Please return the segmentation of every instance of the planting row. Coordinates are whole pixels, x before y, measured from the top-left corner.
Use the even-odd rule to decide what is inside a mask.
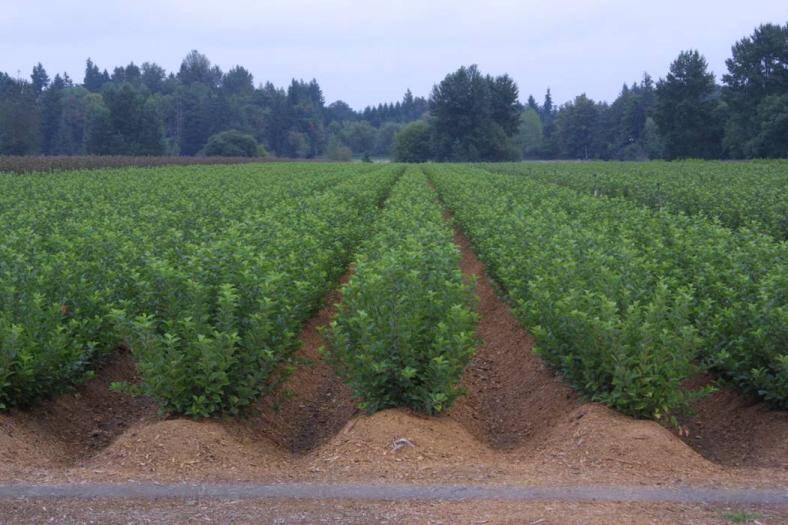
[[[619,198],[599,199],[556,185],[540,183],[528,177],[514,177],[461,166],[431,166],[431,177],[439,192],[497,280],[514,303],[516,316],[534,333],[539,353],[579,390],[630,415],[659,419],[671,417],[699,392],[688,392],[682,384],[707,366],[719,370],[745,390],[756,393],[778,407],[788,408],[788,266],[788,245],[748,230],[732,231],[700,217],[651,210]]]
[[[530,163],[487,165],[488,170],[526,176],[535,180],[559,184],[590,194],[623,197],[656,209],[665,208],[690,214],[699,214],[718,219],[721,224],[734,229],[744,227],[768,234],[779,240],[788,240],[788,163],[779,160],[741,163],[699,161],[624,163],[591,162],[581,163]]]
[[[80,170],[110,168],[135,167],[147,167],[177,165],[213,165],[220,164],[224,165],[257,162],[269,162],[276,159],[245,157],[199,157],[177,156],[147,156],[95,155],[81,156],[75,155],[9,156],[1,155],[0,160],[0,173],[26,173],[50,171]]]
[[[473,294],[459,271],[459,252],[453,241],[452,232],[443,219],[441,208],[421,169],[410,167],[395,186],[371,238],[362,244],[356,259],[353,276],[343,288],[343,299],[335,318],[326,332],[329,360],[369,411],[396,406],[405,406],[431,414],[445,410],[459,394],[457,383],[474,350],[474,334],[476,318],[473,307]]]
[[[348,264],[351,247],[366,235],[381,202],[402,168],[382,168],[290,164],[274,166],[250,165],[117,170],[20,177],[0,174],[0,408],[28,404],[87,378],[97,359],[124,341],[131,344],[142,375],[141,391],[155,397],[165,410],[197,416],[239,410],[275,384],[297,342],[295,334]]]

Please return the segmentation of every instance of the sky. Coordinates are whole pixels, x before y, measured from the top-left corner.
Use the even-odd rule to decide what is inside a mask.
[[[788,5],[785,0],[657,0],[552,0],[548,1],[476,0],[299,0],[277,1],[251,0],[0,0],[0,71],[28,77],[34,63],[42,62],[51,76],[64,71],[81,83],[87,56],[103,69],[151,60],[174,72],[190,49],[199,50],[225,71],[239,63],[253,72],[256,83],[288,84],[291,78],[318,79],[328,103],[341,98],[355,108],[400,99],[406,88],[426,97],[435,83],[462,65],[477,64],[483,73],[511,75],[518,84],[523,102],[531,93],[540,101],[549,86],[555,102],[562,103],[583,92],[596,100],[613,100],[624,83],[639,80],[646,71],[656,79],[664,76],[671,62],[683,49],[699,49],[719,80],[733,44],[762,23],[787,23]]]

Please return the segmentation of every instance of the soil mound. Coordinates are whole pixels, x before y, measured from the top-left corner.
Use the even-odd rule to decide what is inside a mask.
[[[601,469],[620,472],[633,471],[644,478],[655,477],[691,476],[695,477],[721,473],[722,469],[707,460],[680,440],[669,430],[654,421],[632,419],[602,405],[594,403],[585,403],[564,416],[563,420],[550,429],[539,441],[534,450],[538,461],[562,465],[571,471],[596,470]]]
[[[350,421],[343,430],[325,445],[313,451],[307,458],[313,462],[326,464],[338,468],[370,466],[381,472],[390,464],[423,464],[439,462],[444,465],[478,463],[490,458],[495,454],[475,438],[458,422],[448,417],[426,417],[403,409],[389,409],[367,416],[359,416]]]
[[[155,422],[142,422],[127,431],[106,448],[81,466],[87,472],[102,475],[107,474],[140,477],[154,477],[158,479],[205,479],[218,480],[241,479],[260,472],[271,474],[278,471],[285,460],[285,454],[269,441],[259,439],[240,423],[210,420],[196,421],[185,419],[174,419]]]

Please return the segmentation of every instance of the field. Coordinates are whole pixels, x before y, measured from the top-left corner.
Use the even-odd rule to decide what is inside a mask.
[[[778,505],[741,497],[711,506],[700,496],[679,502],[659,498],[636,508],[613,489],[605,505],[628,522],[682,517],[699,522],[726,522],[725,512],[755,512],[766,522],[785,520],[788,457],[788,164],[782,161],[728,162],[663,163],[376,164],[272,163],[114,168],[22,174],[0,173],[0,479],[6,482],[139,481],[455,484],[530,484],[545,487],[675,486],[779,490]],[[554,508],[540,500],[477,508],[457,506],[440,519],[465,522],[480,511],[494,521],[515,510],[530,521],[605,523],[601,508],[571,494],[554,496],[576,509]],[[373,508],[359,518],[428,521],[442,516],[434,507],[405,516],[400,509]]]

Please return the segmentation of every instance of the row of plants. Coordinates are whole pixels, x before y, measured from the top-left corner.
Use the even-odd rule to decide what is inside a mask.
[[[728,162],[690,161],[672,162],[641,162],[635,163],[597,162],[529,163],[486,165],[492,171],[527,176],[535,180],[563,185],[586,193],[626,198],[655,209],[664,209],[691,214],[702,214],[730,228],[738,229],[744,227],[770,235],[779,240],[788,240],[788,163],[783,160],[768,161]]]
[[[686,381],[711,366],[745,390],[756,394],[777,407],[788,408],[788,244],[746,229],[733,231],[699,216],[652,210],[620,198],[599,199],[557,185],[460,166],[432,166],[429,174],[448,207],[514,305],[515,314],[536,337],[538,353],[583,393],[632,416],[669,420],[708,389],[688,390]]]
[[[0,155],[0,173],[23,173],[76,170],[118,168],[127,167],[148,167],[178,165],[212,165],[221,164],[225,165],[242,163],[279,161],[279,159],[267,158],[205,156],[201,157],[175,156],[134,156],[112,155],[95,155],[81,156],[77,155],[7,156]]]
[[[88,378],[97,361],[124,342],[130,344],[142,375],[141,391],[156,398],[165,410],[195,416],[239,411],[276,382],[293,349],[299,324],[314,310],[347,264],[351,247],[363,237],[401,168],[304,164],[248,165],[128,169],[25,176],[0,175],[0,408],[30,404]]]
[[[431,415],[446,410],[461,392],[457,384],[475,349],[474,333],[476,320],[471,289],[463,280],[459,268],[459,252],[452,238],[452,232],[443,219],[441,209],[420,168],[410,167],[396,184],[370,239],[363,243],[355,260],[353,277],[342,287],[343,298],[336,315],[326,332],[328,359],[362,402],[362,408],[372,412],[388,407],[405,406]]]

